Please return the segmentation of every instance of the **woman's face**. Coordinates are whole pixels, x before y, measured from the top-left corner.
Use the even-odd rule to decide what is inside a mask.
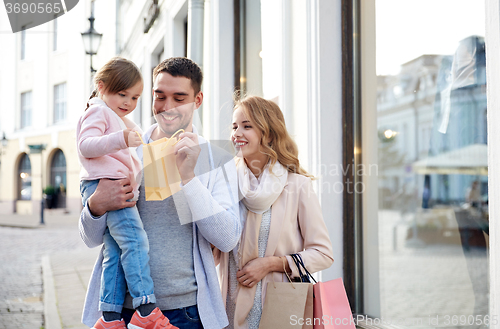
[[[262,134],[258,129],[245,115],[242,109],[239,107],[234,110],[233,117],[231,140],[237,151],[238,156],[245,158],[247,160],[262,157],[264,154],[260,152],[261,140]]]

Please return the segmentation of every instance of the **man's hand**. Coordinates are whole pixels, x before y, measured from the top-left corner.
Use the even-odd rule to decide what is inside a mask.
[[[92,215],[96,217],[99,217],[110,211],[122,209],[128,207],[132,207],[137,203],[134,201],[126,201],[134,198],[133,189],[130,184],[130,179],[126,178],[117,180],[105,179],[100,179],[99,183],[94,193],[87,199],[87,204]]]
[[[197,134],[190,132],[185,132],[179,135],[180,140],[175,144],[174,149],[174,153],[176,157],[176,163],[183,185],[187,184],[191,179],[195,177],[194,171],[197,161],[199,155],[201,151],[198,140]]]

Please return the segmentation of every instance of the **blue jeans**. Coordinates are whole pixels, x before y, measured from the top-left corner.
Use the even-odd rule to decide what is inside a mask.
[[[170,320],[171,324],[179,328],[184,329],[204,329],[199,316],[197,305],[186,307],[178,309],[170,310],[162,310],[162,313]],[[134,310],[123,308],[121,315],[127,325],[129,323],[134,313]]]
[[[124,303],[127,285],[130,294],[133,298],[133,307],[137,308],[140,304],[155,303],[154,288],[150,274],[149,259],[149,243],[136,207],[107,212],[107,227],[103,238],[104,244],[103,257],[104,255],[101,284],[99,310],[120,313]],[[100,180],[81,181],[80,188],[84,207],[87,200],[94,192]]]

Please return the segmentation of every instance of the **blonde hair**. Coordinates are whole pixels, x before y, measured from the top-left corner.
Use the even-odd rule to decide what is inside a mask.
[[[265,154],[269,156],[271,161],[270,172],[277,161],[287,168],[288,172],[303,175],[313,179],[314,177],[301,167],[298,158],[298,149],[296,144],[288,133],[282,111],[276,103],[257,96],[248,96],[238,99],[238,94],[235,94],[235,104],[234,109],[240,108],[246,116],[261,133],[261,151]]]
[[[94,89],[89,99],[100,96],[99,94],[98,87],[99,82],[102,82],[104,86],[104,92],[112,94],[115,94],[119,92],[130,88],[134,86],[139,82],[143,82],[141,73],[138,67],[131,61],[121,57],[114,57],[101,67],[96,73],[94,79]],[[87,110],[89,106],[87,103]]]

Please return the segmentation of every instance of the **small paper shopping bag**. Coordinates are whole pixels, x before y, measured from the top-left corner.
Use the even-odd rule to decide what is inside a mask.
[[[315,321],[314,325],[314,329],[355,329],[355,324],[353,319],[351,310],[342,279],[338,278],[327,282],[319,282],[314,285],[314,317]]]
[[[174,146],[176,142],[173,137],[184,130],[179,130],[170,139],[166,138],[160,139],[148,144],[143,142],[143,159],[144,171],[145,193],[146,201],[161,201],[181,190],[180,185],[181,179],[176,164],[174,152]]]
[[[299,328],[308,329],[312,329],[313,303],[313,283],[268,282],[267,286],[267,290],[260,323],[259,329],[274,329],[278,328],[283,329],[295,329]]]

